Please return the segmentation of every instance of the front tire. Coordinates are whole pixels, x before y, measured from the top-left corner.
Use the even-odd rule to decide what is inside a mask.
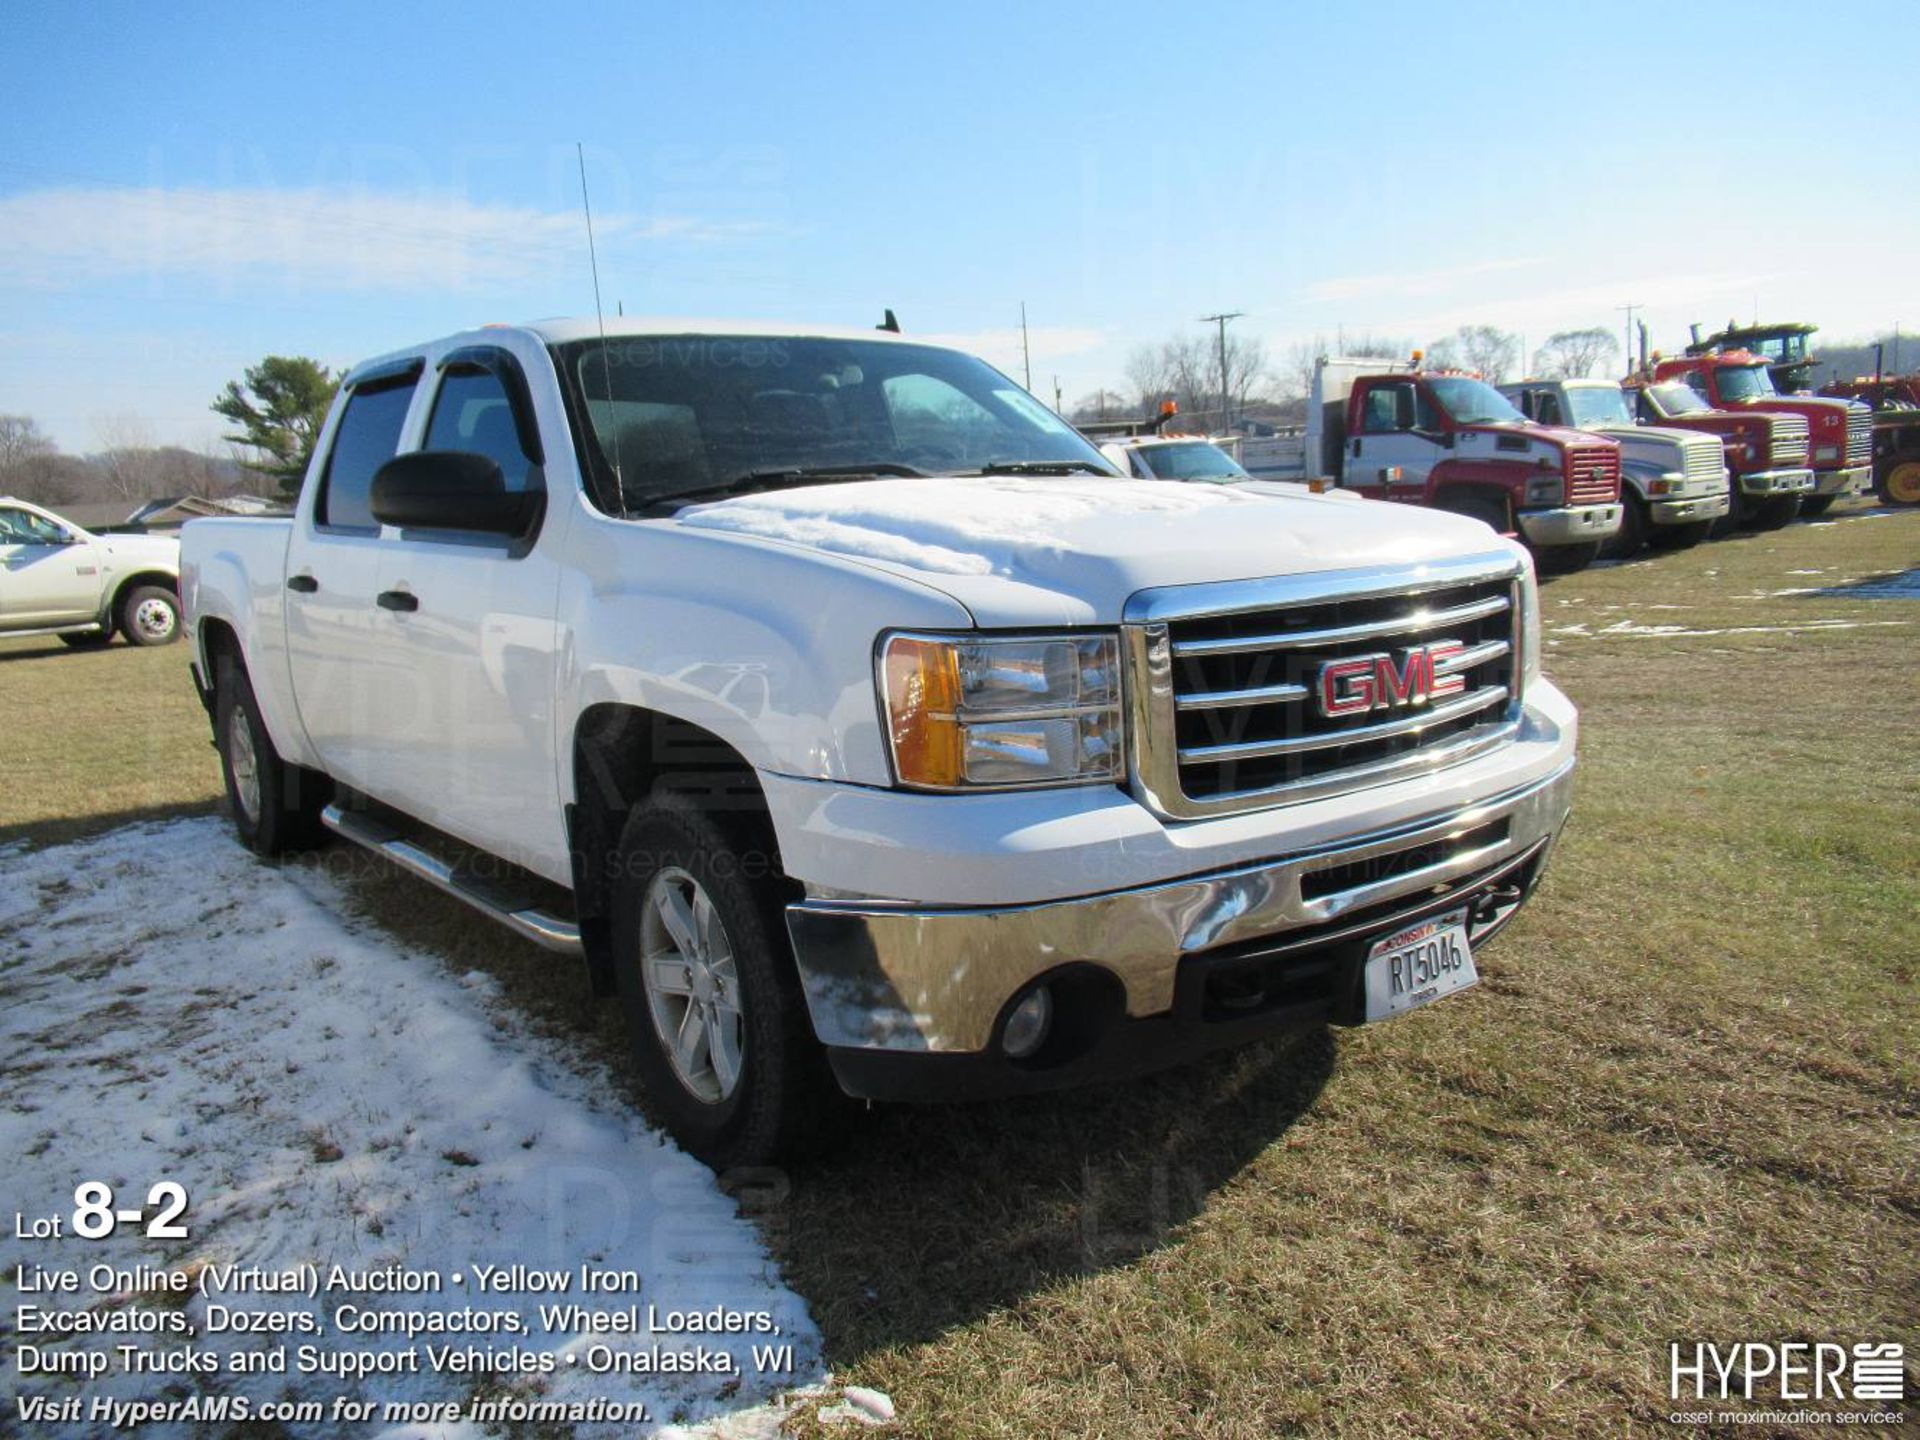
[[[1800,512],[1801,498],[1793,496],[1780,496],[1754,501],[1748,522],[1752,529],[1759,531],[1776,531],[1789,524]]]
[[[1662,551],[1675,551],[1693,548],[1705,540],[1716,522],[1708,520],[1653,527],[1648,537],[1648,543],[1652,548]]]
[[[1624,493],[1621,525],[1615,535],[1602,543],[1601,553],[1612,559],[1628,559],[1636,555],[1649,541],[1650,533],[1658,528],[1651,525],[1646,504],[1635,492],[1628,490]]]
[[[144,585],[134,587],[122,601],[119,617],[119,629],[131,644],[142,647],[155,647],[174,643],[180,636],[179,600],[172,592],[160,586]]]
[[[257,854],[268,858],[316,844],[324,835],[318,814],[331,795],[331,783],[321,774],[283,761],[267,732],[246,672],[232,660],[221,661],[217,673],[214,711],[216,743],[221,759],[227,797],[240,841]]]
[[[1801,518],[1815,518],[1825,514],[1832,506],[1838,497],[1834,495],[1810,495],[1802,498],[1799,503],[1798,513]]]
[[[103,628],[95,631],[62,634],[59,638],[67,647],[78,650],[89,650],[102,648],[110,644],[113,637],[112,630]]]
[[[1537,571],[1543,575],[1566,575],[1585,569],[1599,557],[1602,542],[1595,541],[1583,544],[1544,547],[1534,552]]]
[[[662,1122],[685,1149],[717,1169],[772,1163],[810,1150],[844,1104],[810,1025],[786,936],[783,889],[766,829],[741,815],[711,813],[689,796],[656,792],[631,811],[621,837],[615,873],[621,878],[612,903],[613,967],[639,1072]]]

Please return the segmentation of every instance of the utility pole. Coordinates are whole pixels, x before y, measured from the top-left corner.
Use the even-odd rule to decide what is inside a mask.
[[[1030,393],[1032,388],[1030,356],[1026,306],[1024,300],[1020,304],[1021,316],[1021,327],[1023,354],[1023,367],[1025,387]]]
[[[1221,430],[1225,430],[1230,422],[1230,395],[1226,335],[1226,326],[1229,321],[1243,316],[1246,312],[1224,312],[1200,318],[1200,323],[1215,323],[1218,328],[1219,359],[1221,388]]]
[[[1633,318],[1636,311],[1646,308],[1639,302],[1635,302],[1622,307],[1616,307],[1616,311],[1624,311],[1626,316],[1625,325],[1625,357],[1631,371],[1633,359]]]
[[[1053,386],[1055,401],[1054,409],[1056,414],[1065,415],[1062,400],[1062,393],[1059,378],[1056,374],[1053,378]]]

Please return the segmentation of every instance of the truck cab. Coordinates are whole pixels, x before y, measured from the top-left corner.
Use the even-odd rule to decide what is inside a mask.
[[[1722,441],[1710,434],[1638,423],[1619,384],[1609,380],[1571,378],[1523,381],[1498,387],[1535,424],[1575,427],[1617,441],[1622,449],[1623,522],[1610,550],[1617,555],[1630,555],[1646,543],[1658,548],[1685,548],[1700,542],[1730,510],[1729,477]]]
[[[1502,533],[1517,531],[1543,571],[1563,573],[1585,567],[1621,526],[1620,449],[1614,441],[1576,429],[1535,425],[1494,388],[1466,373],[1420,370],[1418,357],[1408,365],[1365,362],[1324,361],[1316,376],[1322,392],[1309,411],[1309,441],[1317,420],[1330,440],[1338,424],[1339,445],[1321,447],[1336,461],[1338,484],[1367,496],[1449,510],[1478,517]]]
[[[1808,423],[1813,489],[1800,503],[1801,515],[1823,514],[1841,496],[1863,493],[1871,485],[1873,440],[1871,413],[1867,407],[1842,400],[1803,395],[1782,396],[1776,390],[1767,359],[1747,351],[1724,350],[1665,359],[1654,357],[1653,380],[1679,380],[1692,388],[1715,409],[1797,415]]]
[[[1253,479],[1224,445],[1205,436],[1156,434],[1102,442],[1099,449],[1121,474],[1135,478],[1220,483],[1237,483]]]
[[[177,639],[180,633],[178,600],[179,542],[166,536],[96,535],[53,512],[23,500],[0,497],[0,635],[54,635],[74,649],[105,645],[118,630],[134,646],[164,645]]]

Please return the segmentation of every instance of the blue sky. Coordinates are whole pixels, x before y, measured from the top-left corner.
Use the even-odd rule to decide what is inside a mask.
[[[1074,398],[1121,379],[1127,352],[1227,309],[1274,353],[1341,328],[1428,342],[1463,322],[1497,323],[1538,345],[1553,329],[1621,323],[1624,303],[1644,304],[1656,346],[1678,347],[1689,320],[1808,318],[1837,340],[1900,321],[1920,332],[1920,168],[1911,139],[1911,69],[1920,5],[1905,3],[1689,5],[1099,5],[516,5],[274,7],[14,4],[0,18],[9,74],[0,111],[0,411],[32,413],[68,450],[92,450],[112,428],[198,446],[220,433],[206,406],[222,382],[265,353],[308,353],[335,364],[484,321],[592,311],[573,143],[586,143],[607,300],[633,313],[868,324],[891,305],[909,330],[959,341],[1019,376],[1019,304],[1029,307],[1037,393]]]

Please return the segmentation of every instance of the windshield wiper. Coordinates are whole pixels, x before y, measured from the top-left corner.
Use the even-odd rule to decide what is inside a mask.
[[[884,477],[927,478],[927,472],[905,464],[880,462],[846,466],[800,466],[778,467],[743,472],[719,484],[653,497],[647,503],[653,506],[680,505],[694,500],[721,498],[769,489],[820,482],[855,481]]]
[[[1063,475],[1081,473],[1109,476],[1111,472],[1091,461],[1075,460],[1031,460],[1027,461],[996,461],[981,465],[976,473],[983,475]]]

